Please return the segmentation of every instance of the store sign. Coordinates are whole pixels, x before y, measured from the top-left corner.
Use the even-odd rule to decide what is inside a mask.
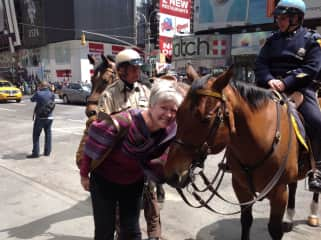
[[[191,0],[160,0],[160,12],[169,14],[170,15],[189,19],[190,17],[191,4]]]
[[[159,44],[160,52],[165,55],[168,56],[168,55],[170,56],[172,55],[173,43],[173,39],[171,38],[164,37],[160,36],[159,39]]]
[[[225,58],[230,56],[230,36],[224,35],[217,36],[209,35],[200,35],[202,36],[174,37],[173,46],[173,58],[176,59],[189,58],[198,57]]]
[[[99,43],[93,43],[91,42],[87,45],[89,45],[89,52],[95,54],[99,53],[100,54],[104,54],[104,45]]]
[[[267,38],[272,33],[268,32],[254,32],[254,33],[234,34],[232,36],[232,50],[231,55],[257,54],[263,46]]]
[[[71,74],[71,70],[69,69],[59,69],[61,70],[56,70],[56,76],[59,77],[69,77],[73,76]]]

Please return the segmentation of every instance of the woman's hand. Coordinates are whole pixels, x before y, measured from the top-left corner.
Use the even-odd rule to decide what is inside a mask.
[[[81,185],[83,186],[84,190],[89,191],[90,187],[89,177],[85,177],[81,176]]]

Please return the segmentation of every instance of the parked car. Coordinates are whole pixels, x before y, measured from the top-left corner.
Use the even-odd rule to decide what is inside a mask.
[[[69,83],[68,85],[62,88],[59,94],[59,97],[64,100],[63,101],[65,104],[70,103],[81,103],[85,104],[86,103],[91,91],[91,85],[78,83]]]
[[[0,78],[0,101],[16,100],[14,101],[19,102],[20,102],[22,98],[22,93],[20,89],[16,87],[10,82],[6,80],[1,80]]]

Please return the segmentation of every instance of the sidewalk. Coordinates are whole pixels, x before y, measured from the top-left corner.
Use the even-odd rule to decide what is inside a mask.
[[[0,167],[0,176],[2,180],[0,187],[0,195],[1,199],[0,206],[1,211],[0,218],[0,239],[30,239],[45,240],[49,239],[64,240],[79,239],[83,240],[92,239],[93,225],[91,213],[90,200],[86,199],[82,201],[77,202],[52,190],[41,185],[34,181],[4,167]]]

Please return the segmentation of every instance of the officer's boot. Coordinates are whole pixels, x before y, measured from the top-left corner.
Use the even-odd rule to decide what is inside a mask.
[[[321,145],[321,141],[319,140],[311,142],[313,154],[315,162],[316,169],[309,174],[309,190],[313,192],[321,192],[321,149],[320,151]]]

